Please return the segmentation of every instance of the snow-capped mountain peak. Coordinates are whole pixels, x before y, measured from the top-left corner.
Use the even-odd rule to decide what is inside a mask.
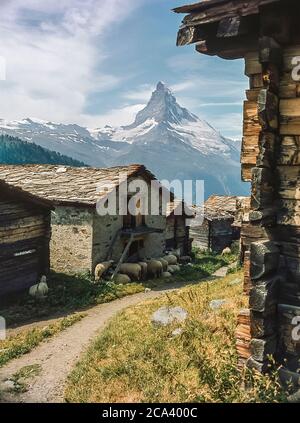
[[[171,91],[163,82],[159,82],[148,103],[136,116],[135,121],[130,125],[117,128],[106,127],[92,131],[92,136],[96,139],[101,140],[107,140],[131,143],[137,143],[152,144],[156,142],[167,144],[171,147],[174,142],[179,141],[195,149],[205,156],[223,154],[229,157],[233,154],[234,144],[229,143],[224,137],[210,125],[206,121],[201,119],[179,104]]]
[[[170,180],[202,179],[206,180],[206,194],[234,194],[243,195],[248,188],[241,186],[238,144],[225,138],[208,123],[180,105],[172,92],[163,82],[159,82],[148,103],[137,115],[133,123],[127,126],[113,127],[108,125],[104,127],[91,130],[75,124],[55,123],[32,118],[28,118],[18,121],[12,121],[0,120],[0,133],[6,134],[25,140],[84,162],[89,165],[100,167],[112,166],[133,163],[144,163],[160,179],[166,179]]]
[[[129,128],[138,126],[144,123],[148,120],[154,119],[157,123],[166,122],[173,124],[180,124],[184,122],[184,121],[195,122],[197,121],[197,117],[190,113],[187,109],[183,108],[177,103],[176,99],[170,90],[162,81],[157,84],[156,90],[152,94],[151,98],[146,107],[137,114],[135,121],[133,124],[127,127],[129,130]]]

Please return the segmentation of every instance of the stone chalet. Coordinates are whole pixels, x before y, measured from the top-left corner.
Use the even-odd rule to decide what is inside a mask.
[[[157,215],[128,214],[124,215],[117,214],[101,216],[97,211],[97,203],[108,197],[107,181],[111,182],[111,190],[116,187],[117,193],[123,181],[120,175],[127,175],[127,185],[134,180],[144,180],[150,188],[151,181],[156,181],[154,175],[141,165],[134,165],[104,169],[90,168],[77,168],[47,165],[6,166],[0,166],[0,180],[5,181],[8,185],[19,188],[24,192],[47,201],[52,205],[51,222],[50,261],[51,267],[55,272],[71,273],[93,271],[97,263],[112,259],[118,262],[123,254],[125,260],[131,260],[162,256],[166,246],[166,217],[162,212],[161,204]],[[148,200],[151,209],[151,194],[149,189]],[[129,198],[137,192],[127,194]]]

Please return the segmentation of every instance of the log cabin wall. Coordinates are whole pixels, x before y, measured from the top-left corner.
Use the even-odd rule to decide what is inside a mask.
[[[193,246],[200,249],[201,250],[205,250],[203,251],[209,250],[210,246],[209,240],[210,236],[209,234],[210,230],[210,222],[205,219],[204,220],[204,221],[199,222],[196,217],[192,223],[191,222],[190,235],[193,240]]]
[[[249,1],[210,0],[174,9],[178,13],[188,13],[178,34],[178,45],[197,43],[196,50],[202,54],[217,55],[226,59],[245,58],[245,74],[250,78],[244,106],[243,138],[241,159],[242,165],[242,178],[252,183],[249,221],[242,224],[242,240],[245,251],[245,294],[249,296],[249,309],[241,311],[236,332],[240,366],[246,365],[263,372],[268,370],[269,357],[273,356],[284,367],[281,372],[286,381],[290,375],[294,381],[299,381],[300,344],[299,335],[300,296],[300,211],[299,206],[300,166],[300,99],[299,66],[295,77],[295,68],[300,62],[300,27],[297,19],[300,13],[299,0],[253,0]]]
[[[17,195],[12,196],[0,190],[0,298],[24,290],[37,283],[40,277],[49,273],[49,251],[50,229],[50,209],[38,206],[30,200],[18,199]]]
[[[166,237],[166,248],[169,250],[180,248],[182,255],[188,255],[192,252],[190,251],[189,234],[189,228],[186,223],[186,216],[176,216],[173,214],[167,218]]]
[[[218,219],[210,221],[210,238],[209,242],[210,244],[210,248],[213,252],[220,253],[227,247],[231,247],[233,240],[233,229],[232,225],[234,220],[233,216],[231,219]]]
[[[203,251],[210,250],[217,253],[221,253],[226,247],[231,247],[233,240],[233,235],[234,231],[232,226],[234,219],[233,217],[228,217],[226,218],[206,219],[200,224],[198,224],[196,220],[192,223],[190,231],[191,237],[193,240],[193,245]]]
[[[243,234],[246,240],[247,250],[245,260],[245,293],[249,295],[249,312],[243,311],[239,317],[239,326],[237,332],[237,343],[240,356],[240,365],[246,361],[248,366],[261,371],[267,371],[269,358],[272,355],[290,371],[295,372],[299,369],[300,351],[299,341],[293,339],[293,318],[300,315],[300,308],[299,211],[299,143],[298,145],[300,109],[298,86],[292,79],[292,58],[300,55],[300,45],[284,48],[272,37],[260,37],[258,53],[247,54],[245,58],[245,72],[250,80],[250,89],[246,92],[247,98],[244,107],[244,134],[242,150],[242,175],[244,180],[252,182],[252,190],[250,222],[243,226]],[[248,316],[248,331],[246,327],[245,316]]]

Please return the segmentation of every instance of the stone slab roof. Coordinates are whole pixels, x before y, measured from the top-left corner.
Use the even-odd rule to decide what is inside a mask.
[[[203,218],[209,221],[226,220],[230,220],[235,221],[237,218],[239,206],[240,202],[246,202],[250,201],[250,197],[228,196],[220,196],[214,195],[209,198],[204,204],[204,206],[195,208],[196,216],[196,220],[194,224],[195,225],[197,224],[197,220]]]
[[[26,193],[36,197],[50,202],[54,205],[68,205],[95,206],[98,200],[105,197],[110,192],[106,189],[108,181],[111,183],[111,190],[116,187],[125,180],[126,174],[128,178],[141,176],[148,180],[156,180],[155,176],[142,165],[134,164],[133,165],[109,168],[72,167],[49,165],[4,165],[0,166],[0,179],[8,185],[20,189]]]
[[[284,0],[250,0],[246,1],[242,0],[203,0],[196,3],[184,5],[173,9],[175,13],[184,13],[197,14],[197,23],[206,23],[210,22],[235,15],[246,16],[249,14],[259,13],[259,7],[273,3],[277,3]],[[190,21],[191,17],[189,17],[186,22]]]
[[[168,203],[167,202],[166,211],[166,217],[169,217],[173,215],[178,209],[179,211],[180,214],[182,211],[183,215],[184,215],[190,218],[193,218],[195,215],[194,209],[187,206],[182,200],[175,198],[174,200]]]
[[[15,201],[23,201],[27,203],[31,203],[39,207],[47,209],[52,209],[53,207],[51,202],[31,194],[30,193],[25,191],[18,187],[13,186],[8,184],[4,181],[0,179],[0,193],[3,194],[5,199],[7,197]]]

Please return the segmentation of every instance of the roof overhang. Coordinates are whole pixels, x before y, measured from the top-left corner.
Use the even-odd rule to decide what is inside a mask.
[[[173,9],[175,13],[187,13],[179,30],[177,40],[177,45],[181,46],[195,43],[197,52],[209,55],[217,55],[223,58],[230,59],[243,58],[246,52],[253,51],[257,49],[259,37],[261,36],[261,15],[266,11],[266,15],[272,19],[272,15],[277,13],[277,18],[279,26],[283,26],[282,23],[286,13],[291,13],[298,3],[294,0],[208,0],[197,3],[180,7]],[[274,29],[272,36],[277,37],[284,42],[287,34],[283,34],[280,30]]]
[[[7,183],[5,181],[1,180],[0,181],[0,192],[12,199],[15,200],[21,200],[25,202],[29,202],[39,207],[52,210],[54,209],[54,204],[50,201],[34,195],[28,192],[23,190],[20,188]]]

